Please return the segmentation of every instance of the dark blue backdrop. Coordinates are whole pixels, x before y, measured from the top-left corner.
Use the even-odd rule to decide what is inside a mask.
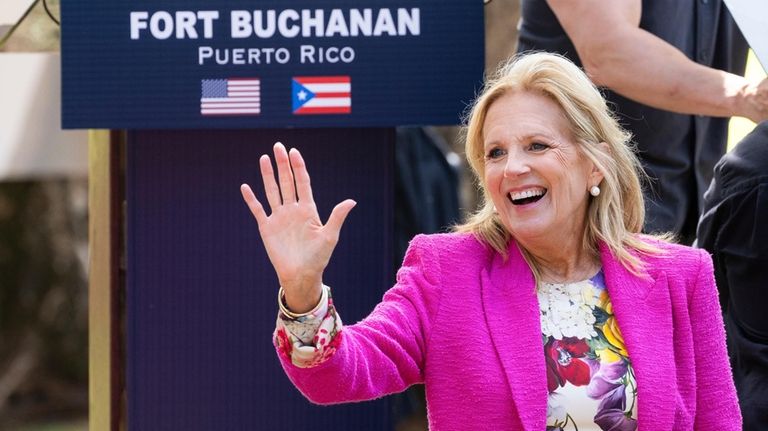
[[[299,127],[332,126],[390,126],[414,124],[457,124],[461,113],[473,97],[482,78],[484,46],[482,1],[478,0],[446,1],[440,0],[233,0],[111,0],[62,1],[63,128],[121,128],[125,129]],[[420,35],[369,37],[286,37],[231,39],[229,22],[231,10],[323,9],[327,20],[331,9],[373,8],[375,17],[377,9],[420,8]],[[351,77],[352,109],[350,114],[316,115],[296,115],[292,114],[291,77],[341,75]],[[199,39],[153,39],[145,29],[137,41],[130,38],[130,11],[174,11],[218,10],[221,17],[214,22],[214,39],[202,39],[202,24],[198,24]],[[252,116],[202,116],[200,112],[201,80],[257,76],[261,81],[261,114]],[[269,48],[286,47],[292,53],[288,64],[219,65],[212,61],[198,66],[198,49],[201,45],[219,48]],[[305,44],[326,48],[348,46],[355,50],[355,59],[350,63],[299,63],[298,47]]]
[[[127,344],[127,385],[128,425],[131,430],[195,431],[200,430],[392,430],[391,414],[388,400],[330,407],[314,407],[299,394],[282,372],[270,340],[275,323],[277,281],[259,238],[257,226],[238,192],[242,182],[252,183],[259,197],[264,198],[257,161],[278,139],[289,146],[298,145],[308,163],[321,217],[324,221],[335,203],[350,197],[359,202],[344,226],[339,244],[324,278],[334,289],[334,299],[345,322],[352,324],[369,313],[391,283],[392,239],[392,177],[394,129],[353,129],[210,131],[129,131],[127,150]]]

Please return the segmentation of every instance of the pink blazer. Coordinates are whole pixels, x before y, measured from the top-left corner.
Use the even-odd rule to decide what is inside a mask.
[[[532,274],[513,241],[506,261],[466,233],[419,236],[413,240],[397,278],[397,284],[384,295],[384,299],[364,321],[343,328],[340,348],[328,361],[315,368],[297,368],[278,350],[281,362],[289,378],[309,400],[322,404],[367,400],[404,390],[410,385],[424,382],[431,431],[486,429],[544,431],[548,393],[538,304]],[[635,371],[638,388],[638,425],[644,431],[680,430],[713,431],[741,430],[741,418],[726,352],[724,330],[713,277],[712,260],[705,251],[669,244],[658,244],[667,252],[666,257],[646,258],[647,277],[638,277],[625,270],[603,244],[600,251],[607,289]]]

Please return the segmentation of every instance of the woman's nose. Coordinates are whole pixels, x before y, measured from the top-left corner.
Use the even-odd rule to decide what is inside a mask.
[[[516,177],[530,172],[530,167],[525,158],[510,154],[510,155],[507,159],[504,171],[504,177]]]

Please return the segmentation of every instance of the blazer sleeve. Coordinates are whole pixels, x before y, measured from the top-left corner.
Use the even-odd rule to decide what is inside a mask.
[[[410,385],[423,382],[424,366],[431,326],[439,304],[440,295],[439,282],[440,268],[436,252],[429,236],[418,236],[412,240],[397,276],[397,283],[385,293],[382,302],[378,304],[369,316],[359,323],[344,327],[336,336],[341,337],[336,352],[326,361],[316,367],[302,368],[293,365],[286,354],[277,349],[282,366],[290,380],[311,401],[318,404],[329,404],[373,399],[404,390]]]
[[[702,431],[723,431],[727,430],[740,431],[742,420],[726,347],[724,326],[715,284],[712,260],[709,254],[703,250],[699,250],[700,260],[696,281],[691,294],[690,305],[691,325],[693,334],[696,369],[696,413],[694,429]]]

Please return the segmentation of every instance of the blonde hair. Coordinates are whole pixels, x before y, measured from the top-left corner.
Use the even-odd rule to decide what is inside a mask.
[[[643,226],[645,213],[640,177],[645,175],[631,145],[631,135],[618,124],[601,93],[580,69],[564,57],[554,54],[537,52],[515,56],[502,66],[489,78],[469,113],[464,132],[466,156],[483,194],[484,204],[464,224],[454,227],[458,232],[470,232],[506,258],[510,234],[499,219],[484,183],[483,125],[490,106],[503,95],[516,91],[526,91],[544,95],[558,104],[569,121],[572,133],[580,152],[592,162],[604,176],[600,196],[591,198],[588,204],[586,228],[583,235],[583,244],[586,250],[595,256],[599,255],[598,242],[603,241],[626,269],[639,276],[642,271],[642,261],[636,252],[643,254],[661,254],[661,250],[638,236]],[[538,281],[540,278],[540,269],[527,251],[521,248]]]

